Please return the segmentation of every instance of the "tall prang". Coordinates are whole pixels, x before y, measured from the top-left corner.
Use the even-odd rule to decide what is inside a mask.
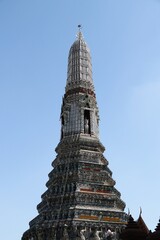
[[[46,185],[48,190],[41,196],[43,201],[37,206],[38,214],[29,224],[30,228],[23,235],[22,240],[35,240],[90,239],[94,239],[94,235],[100,234],[102,239],[106,228],[110,228],[114,231],[120,231],[126,225],[127,217],[126,213],[124,212],[125,204],[121,199],[121,194],[115,187],[115,182],[112,177],[112,173],[108,166],[108,162],[103,153],[105,149],[99,139],[99,114],[92,76],[92,68],[90,52],[86,43],[80,30],[79,30],[76,41],[74,42],[69,51],[67,81],[61,109],[61,138],[56,150],[57,155],[52,164],[53,169],[49,174],[49,179]]]

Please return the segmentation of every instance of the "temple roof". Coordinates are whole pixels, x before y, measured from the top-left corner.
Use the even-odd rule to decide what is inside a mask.
[[[144,232],[147,234],[149,233],[149,230],[143,219],[141,215],[141,212],[139,216],[139,217],[137,221],[137,222],[139,226],[143,231]]]
[[[156,227],[154,232],[149,234],[149,239],[152,240],[159,240],[160,238],[160,220],[159,218],[159,223],[157,225],[157,227]]]
[[[147,235],[146,232],[143,231],[140,227],[138,223],[139,222],[134,221],[133,217],[130,214],[129,218],[128,223],[124,231],[121,233],[120,238],[123,240],[133,240],[131,239],[136,240],[134,239],[139,240],[145,240]]]

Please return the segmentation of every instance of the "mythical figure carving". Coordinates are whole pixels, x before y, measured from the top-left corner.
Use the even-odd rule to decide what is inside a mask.
[[[105,233],[104,236],[105,238],[103,239],[112,240],[110,239],[115,239],[116,235],[116,233],[111,231],[109,228],[108,229]]]
[[[93,228],[91,232],[90,237],[89,239],[92,240],[100,240],[100,238],[99,233],[102,231],[99,231],[95,228]]]
[[[69,240],[69,234],[68,236],[67,226],[64,227],[64,228],[62,240]]]
[[[80,227],[77,229],[77,235],[76,240],[85,240],[86,239],[84,235],[85,230]]]

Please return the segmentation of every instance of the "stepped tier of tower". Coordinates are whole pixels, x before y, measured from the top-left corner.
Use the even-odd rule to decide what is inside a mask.
[[[95,235],[103,229],[110,227],[115,231],[119,231],[126,226],[127,216],[124,210],[125,204],[121,199],[121,194],[115,187],[115,182],[112,177],[112,173],[108,166],[108,162],[103,154],[105,149],[99,139],[99,112],[96,100],[96,96],[92,78],[92,69],[90,52],[84,40],[81,32],[79,32],[76,40],[71,47],[69,52],[67,81],[61,109],[61,134],[60,141],[56,149],[57,156],[52,164],[53,169],[49,174],[49,179],[46,185],[48,190],[42,195],[42,201],[37,205],[38,216],[30,222],[30,228],[24,234],[22,238],[24,240],[38,239],[39,240],[49,240],[53,239],[57,240],[66,239],[95,239],[90,237]]]

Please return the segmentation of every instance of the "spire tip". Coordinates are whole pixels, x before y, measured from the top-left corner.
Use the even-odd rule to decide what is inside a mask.
[[[78,26],[78,30],[79,30],[77,34],[77,39],[82,40],[83,38],[82,31],[81,33],[82,25],[80,23]]]
[[[78,25],[79,33],[82,28],[82,25],[80,24]]]

